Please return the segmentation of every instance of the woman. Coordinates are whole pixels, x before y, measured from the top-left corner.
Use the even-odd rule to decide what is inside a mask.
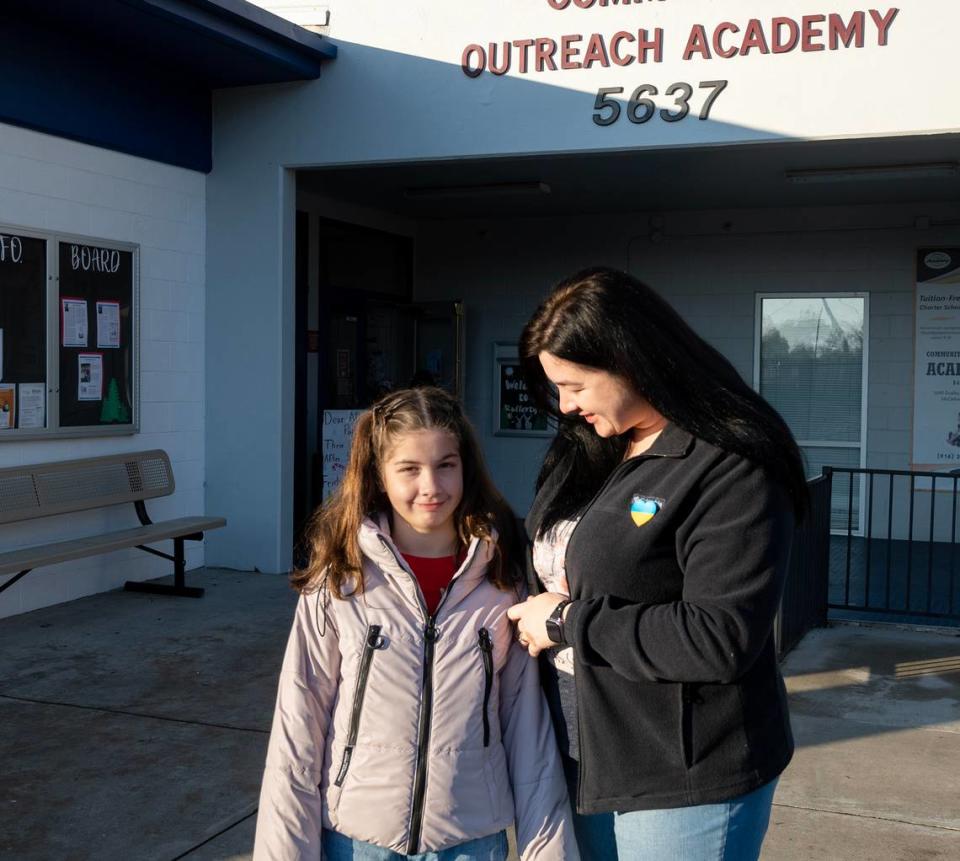
[[[794,752],[784,688],[777,665],[772,629],[786,572],[793,527],[807,507],[802,457],[785,423],[720,354],[701,339],[662,298],[626,273],[597,267],[562,282],[535,313],[522,334],[520,350],[528,385],[539,403],[560,418],[559,431],[537,480],[538,493],[527,522],[536,572],[548,590],[511,609],[520,640],[533,654],[552,649],[552,706],[577,808],[577,835],[582,856],[589,859],[756,859],[767,827],[775,783]]]

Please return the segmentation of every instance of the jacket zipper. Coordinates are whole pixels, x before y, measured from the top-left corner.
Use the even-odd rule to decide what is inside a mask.
[[[418,743],[413,798],[407,855],[414,855],[418,853],[423,821],[427,770],[428,750],[432,719],[433,693],[433,668],[435,653],[435,644],[440,634],[435,623],[435,616],[430,616],[424,630],[424,661],[420,717],[418,729]]]
[[[436,618],[452,590],[453,580],[444,592],[434,614],[430,616],[415,577],[411,574],[416,585],[421,611],[426,622],[424,629],[424,660],[420,716],[418,726],[418,742],[411,816],[408,830],[409,834],[407,855],[417,854],[422,830],[427,773],[427,760],[432,718],[433,694],[433,668],[436,640],[441,636],[436,624]],[[478,543],[460,567],[465,571],[476,555]],[[393,554],[403,569],[404,565],[382,536],[380,540],[383,547]]]
[[[492,687],[493,666],[492,653],[492,642],[489,630],[485,627],[481,627],[478,632],[478,639],[484,667],[484,685],[483,708],[483,746],[488,748],[490,741],[489,703]]]
[[[578,519],[568,537],[564,552],[564,571],[568,572],[567,559],[571,542],[576,531],[589,510],[623,469],[626,464],[650,456],[644,453],[624,461],[616,466],[590,501],[582,510]],[[581,711],[579,701],[580,696],[579,689],[577,689],[575,699],[577,718],[578,750],[579,754],[577,762],[577,809],[583,809],[584,795],[584,761],[581,729]],[[569,572],[567,573],[568,589],[570,584]],[[569,598],[573,598],[571,587]]]
[[[354,694],[349,733],[340,768],[334,782],[337,787],[342,786],[347,774],[357,740],[364,696],[369,675],[369,671],[374,652],[381,646],[381,640],[380,633],[383,627],[379,625],[372,625],[368,627]]]

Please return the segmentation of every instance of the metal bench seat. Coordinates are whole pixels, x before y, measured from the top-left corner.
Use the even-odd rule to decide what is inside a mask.
[[[15,573],[13,577],[0,585],[0,593],[35,568],[133,547],[174,562],[174,585],[128,581],[124,586],[129,590],[200,597],[204,589],[186,586],[184,540],[202,541],[204,532],[226,526],[226,520],[218,517],[184,517],[153,524],[147,513],[144,500],[173,494],[175,488],[172,467],[165,451],[153,450],[100,457],[0,469],[0,525],[68,513],[132,502],[141,525],[137,527],[0,552],[0,575]],[[169,539],[174,540],[174,555],[168,554],[145,545]]]
[[[226,522],[223,518],[185,517],[144,526],[39,546],[23,548],[0,554],[0,576],[20,571],[101,554],[196,533],[200,533],[225,526]]]

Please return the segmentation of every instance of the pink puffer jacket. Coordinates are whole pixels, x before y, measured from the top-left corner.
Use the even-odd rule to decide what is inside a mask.
[[[539,683],[537,663],[515,642],[506,611],[519,595],[498,590],[484,576],[493,551],[488,542],[474,540],[432,620],[428,617],[417,581],[390,538],[386,517],[364,523],[359,538],[364,557],[365,592],[339,601],[322,590],[300,598],[282,667],[258,815],[253,861],[321,859],[321,827],[407,855],[434,851],[498,832],[515,822],[521,859],[560,861],[578,858],[565,783],[550,721]]]

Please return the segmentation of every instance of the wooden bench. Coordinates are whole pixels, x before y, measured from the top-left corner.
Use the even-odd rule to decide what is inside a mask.
[[[155,523],[148,517],[145,500],[173,494],[175,487],[170,459],[162,449],[0,469],[0,525],[67,513],[91,510],[126,503],[133,503],[141,525],[137,527],[58,542],[0,552],[0,575],[16,574],[0,586],[0,593],[35,568],[133,547],[174,562],[174,585],[127,581],[124,588],[133,591],[200,597],[204,589],[186,586],[184,541],[202,541],[204,532],[226,526],[226,519],[214,517],[185,517]],[[175,552],[172,556],[145,545],[173,538]]]

